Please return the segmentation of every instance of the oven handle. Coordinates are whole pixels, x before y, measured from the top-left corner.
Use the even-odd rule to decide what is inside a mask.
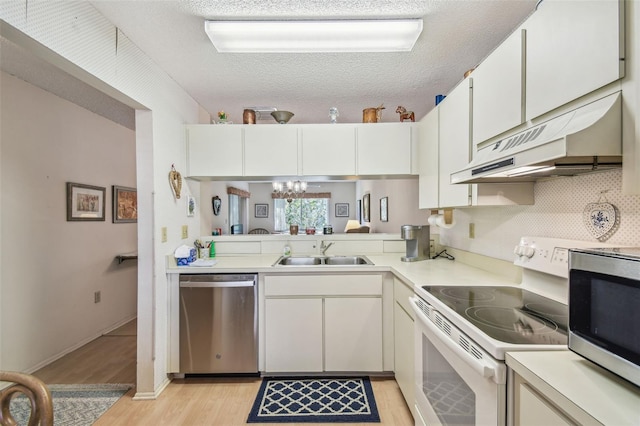
[[[410,298],[412,308],[416,314],[417,318],[416,320],[434,334],[443,336],[438,340],[443,343],[453,352],[477,372],[485,378],[493,378],[496,383],[500,383],[501,379],[496,373],[496,369],[492,362],[488,366],[489,360],[486,359],[478,360],[458,345],[433,323],[417,305],[415,298]]]

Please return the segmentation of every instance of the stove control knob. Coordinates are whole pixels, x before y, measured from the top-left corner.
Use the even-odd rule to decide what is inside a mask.
[[[535,249],[533,247],[527,246],[528,247],[524,247],[523,255],[527,257],[528,258],[532,258],[535,253]]]

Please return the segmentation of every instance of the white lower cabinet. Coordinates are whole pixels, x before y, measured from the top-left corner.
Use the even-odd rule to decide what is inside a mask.
[[[401,281],[394,279],[394,351],[395,369],[394,367],[395,378],[410,410],[415,419],[415,409],[414,346],[414,314],[409,304],[409,297],[413,296],[413,291]]]
[[[325,307],[325,371],[382,371],[382,298],[324,298]]]
[[[382,274],[367,274],[315,275],[296,275],[266,276],[264,280],[264,347],[265,373],[312,372],[383,372],[383,337]]]
[[[534,390],[526,383],[520,383],[518,387],[518,415],[516,420],[516,424],[521,426],[556,425],[576,425],[565,416],[549,401]]]
[[[308,372],[318,372],[323,371],[323,353],[322,342],[323,328],[322,324],[323,308],[323,300],[316,298],[309,299],[266,299],[265,304],[267,318],[265,330],[266,358],[267,371]]]

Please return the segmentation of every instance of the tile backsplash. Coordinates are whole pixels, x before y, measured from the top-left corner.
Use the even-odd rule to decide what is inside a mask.
[[[621,190],[622,174],[620,170],[586,174],[573,177],[564,177],[538,181],[535,186],[535,205],[529,206],[483,207],[456,209],[454,214],[457,224],[454,228],[439,230],[441,244],[510,261],[513,259],[513,248],[523,235],[554,237],[598,242],[583,222],[583,213],[587,205],[596,202],[600,199],[612,204],[617,208],[620,218],[618,230],[604,243],[627,246],[640,246],[640,195],[623,195]],[[469,226],[474,223],[475,238],[469,238]]]

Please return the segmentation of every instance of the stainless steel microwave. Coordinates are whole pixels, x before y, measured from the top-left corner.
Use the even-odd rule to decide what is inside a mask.
[[[640,248],[600,248],[596,249],[570,249],[569,262],[569,349],[635,384],[640,387]]]

